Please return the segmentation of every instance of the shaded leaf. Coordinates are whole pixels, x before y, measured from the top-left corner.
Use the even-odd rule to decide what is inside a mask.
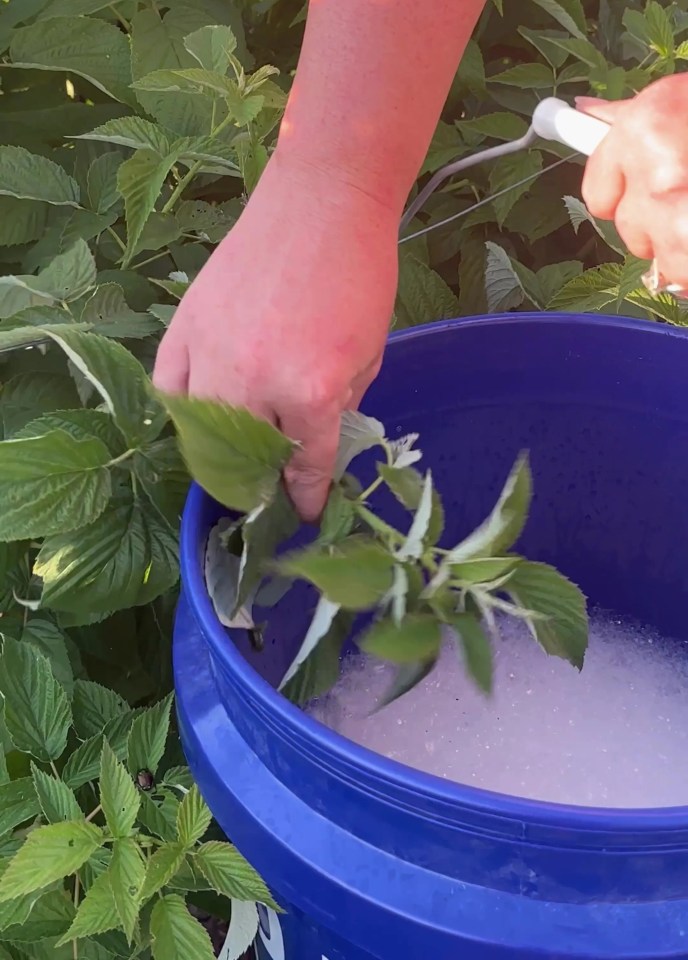
[[[112,891],[109,873],[106,872],[98,876],[89,887],[84,898],[81,902],[73,922],[66,934],[58,941],[58,945],[74,940],[99,934],[119,927],[120,921]]]
[[[340,659],[343,647],[350,633],[353,622],[353,615],[346,611],[338,610],[325,633],[319,637],[313,649],[303,660],[291,679],[283,681],[280,687],[281,692],[292,702],[301,706],[329,691],[338,679],[340,670]],[[323,599],[321,603],[330,603]]]
[[[79,184],[60,166],[46,157],[33,154],[21,146],[0,145],[0,194],[16,198],[40,201],[55,205],[78,207],[80,198]]]
[[[176,842],[162,844],[149,859],[147,864],[145,878],[141,893],[141,899],[143,903],[170,883],[183,865],[187,850],[183,844]]]
[[[59,758],[65,748],[71,720],[71,710],[66,694],[54,677],[48,660],[29,645],[5,638],[0,659],[0,692],[4,698],[5,718],[7,729],[16,748],[46,762]]]
[[[161,158],[159,154],[149,149],[140,149],[118,169],[117,178],[118,189],[124,199],[127,225],[127,246],[124,256],[123,267],[128,265],[138,247],[146,224],[154,209],[164,183],[178,157],[178,153],[172,152]]]
[[[155,774],[164,752],[170,721],[170,714],[172,702],[172,696],[170,695],[152,707],[145,710],[134,719],[129,737],[128,748],[128,766],[131,774],[136,775],[140,769],[147,770]]]
[[[10,47],[10,55],[14,65],[62,72],[68,71],[83,77],[117,100],[131,103],[131,70],[128,38],[116,27],[101,20],[80,18],[77,31],[72,17],[56,17],[49,20],[35,23],[19,29],[14,33]]]
[[[32,779],[27,777],[0,784],[0,838],[21,824],[37,815],[40,811],[40,805]]]

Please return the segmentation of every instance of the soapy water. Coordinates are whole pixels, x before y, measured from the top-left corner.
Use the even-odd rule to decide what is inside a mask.
[[[494,694],[486,698],[469,678],[451,637],[447,636],[437,668],[414,690],[375,714],[370,714],[393,677],[394,667],[371,658],[351,655],[344,663],[341,680],[331,693],[310,707],[312,715],[342,735],[378,753],[436,776],[500,793],[566,804],[627,808],[688,805],[688,643],[664,639],[655,632],[601,613],[591,617],[589,646],[583,671],[544,653],[522,623],[510,620],[500,624],[500,638],[493,641],[495,660]]]

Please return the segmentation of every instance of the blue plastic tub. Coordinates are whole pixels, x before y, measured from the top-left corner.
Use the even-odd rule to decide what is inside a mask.
[[[175,669],[183,742],[195,777],[222,827],[264,876],[288,911],[281,917],[264,912],[260,956],[272,960],[489,960],[544,958],[688,958],[688,808],[613,811],[540,803],[451,784],[391,762],[349,742],[310,719],[273,691],[304,633],[313,607],[306,593],[290,597],[272,613],[263,653],[254,653],[241,631],[230,636],[217,622],[203,587],[202,558],[207,532],[222,511],[197,488],[191,492],[184,517],[182,563],[184,590],[175,632]],[[392,436],[416,430],[448,510],[447,543],[457,542],[489,510],[519,449],[531,450],[536,497],[522,547],[529,556],[555,563],[586,590],[591,600],[684,639],[688,631],[688,337],[675,329],[616,318],[522,314],[442,323],[393,336],[382,372],[365,403],[365,410],[383,420]]]

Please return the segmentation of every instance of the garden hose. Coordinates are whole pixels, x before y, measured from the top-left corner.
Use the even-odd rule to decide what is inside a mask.
[[[496,159],[531,147],[539,139],[556,141],[572,147],[576,152],[588,156],[593,153],[609,131],[608,124],[577,111],[558,98],[547,98],[539,103],[533,114],[531,125],[525,135],[513,141],[483,150],[449,164],[437,171],[408,207],[401,220],[400,231],[404,230],[423,207],[431,195],[449,178],[482,162]],[[461,212],[400,239],[399,243],[404,243],[469,213],[499,196],[538,177],[544,171],[538,171],[490,196]],[[567,161],[568,157],[555,162],[545,169],[550,169]]]

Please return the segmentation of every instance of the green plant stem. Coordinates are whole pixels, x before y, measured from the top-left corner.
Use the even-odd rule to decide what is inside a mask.
[[[137,452],[135,448],[131,448],[126,451],[108,462],[107,467],[113,467],[118,465],[130,458]]]
[[[130,266],[130,270],[136,270],[148,265],[151,263],[170,255],[169,250],[165,249],[166,250],[160,252],[144,260]]]
[[[168,200],[165,204],[162,209],[163,214],[171,212],[174,207],[186,188],[191,182],[203,165],[203,161],[199,160],[194,162],[185,175],[179,181]]]
[[[115,3],[108,4],[108,8],[112,11],[121,25],[127,33],[131,33],[131,25],[116,8]]]
[[[80,879],[78,874],[75,874],[74,893],[73,902],[75,911],[78,909],[80,897]],[[73,960],[78,960],[78,940],[75,938],[72,942],[72,954]]]
[[[356,511],[360,517],[365,522],[373,529],[389,537],[399,543],[403,542],[404,535],[385,522],[361,503],[355,501],[355,507]]]
[[[120,248],[122,252],[126,252],[126,245],[121,239],[116,232],[110,225],[106,229],[108,233],[116,242]]]
[[[102,810],[101,804],[98,804],[97,807],[88,814],[85,819],[88,823],[89,822],[94,819]]]
[[[383,477],[379,477],[369,485],[369,487],[364,490],[358,499],[363,503],[368,500],[371,495],[382,485],[383,481]]]
[[[52,772],[56,779],[60,780],[60,776],[55,764],[51,759],[50,763],[50,767]]]

